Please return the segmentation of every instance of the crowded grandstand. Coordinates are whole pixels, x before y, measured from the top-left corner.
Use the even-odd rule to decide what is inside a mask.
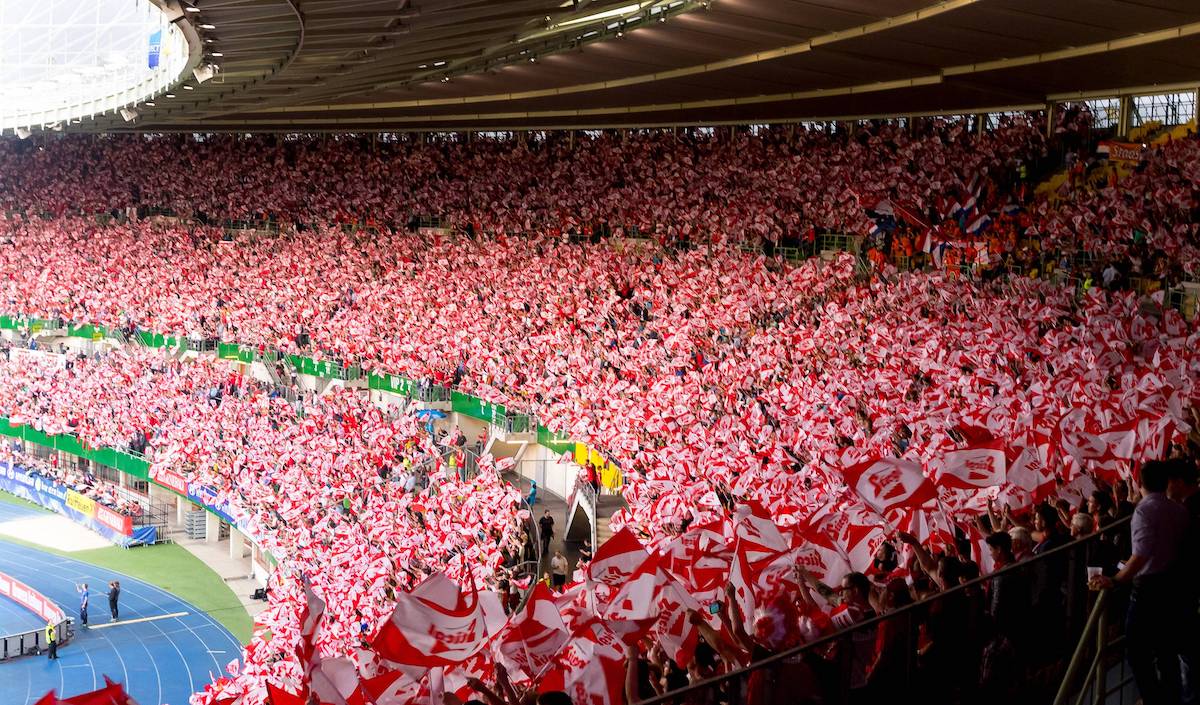
[[[221,69],[218,32],[220,3],[160,3],[193,57],[180,88],[161,86],[84,130],[25,120],[0,143],[0,460],[18,497],[79,518],[39,499],[49,486],[131,544],[178,540],[198,522],[199,544],[229,542],[229,555],[247,563],[262,599],[243,649],[192,682],[191,705],[400,705],[408,703],[864,703],[912,691],[928,702],[1197,702],[1200,397],[1200,139],[1196,134],[1196,89],[1089,96],[986,109],[834,112],[792,97],[761,121],[715,119],[665,124],[520,124],[532,112],[452,117],[421,133],[386,128],[414,105],[352,133],[334,121],[317,132],[238,115],[353,111],[319,86],[287,108],[229,65],[230,81],[252,101],[159,111],[168,90],[208,92]],[[536,41],[600,23],[600,47],[734,10],[719,2],[568,3],[537,25]],[[417,92],[494,75],[468,55],[437,74],[414,72]],[[316,2],[312,14],[357,21],[388,13]],[[455,3],[394,3],[422,36],[421,20]],[[132,703],[116,672],[111,683],[76,703]],[[86,584],[78,625],[60,610],[50,621],[72,637],[87,626]],[[983,1],[931,5],[950,20],[974,6],[1029,4]],[[1156,13],[1195,17],[1197,8],[1164,2]],[[921,27],[919,2],[893,25]],[[753,2],[744,16],[769,17],[770,2]],[[33,690],[12,702],[61,702]],[[540,58],[513,48],[522,71]],[[597,52],[582,38],[560,51]],[[1141,61],[1097,51],[1098,61]],[[54,658],[61,635],[45,631]]]

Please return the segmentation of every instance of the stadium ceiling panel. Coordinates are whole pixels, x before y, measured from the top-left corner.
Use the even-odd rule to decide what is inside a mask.
[[[167,131],[490,129],[784,120],[936,112],[963,112],[1043,105],[1052,95],[1200,84],[1200,5],[1196,0],[1071,0],[632,0],[154,0],[197,36],[190,65],[213,68],[210,75],[186,71],[150,101],[138,101],[136,121],[128,122],[115,112],[71,127],[75,129]]]

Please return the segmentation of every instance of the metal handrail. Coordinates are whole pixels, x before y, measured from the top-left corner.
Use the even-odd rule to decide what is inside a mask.
[[[584,499],[586,499],[594,510],[598,503],[598,497],[595,488],[588,482],[582,479],[577,479],[577,491],[581,492]]]
[[[540,528],[532,507],[528,502],[526,497],[521,496],[520,501],[521,507],[529,512],[529,531],[533,542],[536,566],[534,575],[535,579],[529,588],[532,590],[538,578],[537,572],[540,571],[542,563],[544,557],[542,553],[542,544],[540,536]]]
[[[1054,705],[1064,705],[1072,684],[1076,679],[1080,670],[1084,656],[1088,649],[1088,643],[1093,634],[1103,632],[1109,590],[1102,590],[1094,604],[1080,638],[1054,700]],[[1098,647],[1095,659],[1087,672],[1091,675],[1103,653],[1103,649]],[[1080,699],[1084,695],[1081,690]]]
[[[818,638],[810,642],[778,652],[768,657],[719,675],[703,679],[680,688],[637,702],[636,705],[663,705],[676,702],[694,693],[700,693],[734,680],[742,678],[757,670],[772,667],[821,650],[830,645],[846,638],[857,631],[875,628],[883,622],[904,616],[923,614],[931,605],[952,595],[960,595],[970,590],[981,589],[997,578],[1027,570],[1034,565],[1068,555],[1089,541],[1100,540],[1110,532],[1127,528],[1133,518],[1129,516],[1112,522],[1100,531],[1070,542],[1029,559],[1014,563],[992,573],[955,586],[887,613],[875,616]]]

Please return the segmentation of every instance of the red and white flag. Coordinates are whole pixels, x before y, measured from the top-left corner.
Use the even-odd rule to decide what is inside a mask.
[[[625,656],[623,643],[618,635],[600,620],[589,620],[576,628],[566,646],[538,685],[539,693],[559,691],[567,693],[574,705],[620,705],[624,700],[622,691],[625,677]]]
[[[296,648],[297,656],[300,663],[307,671],[314,658],[316,635],[322,623],[326,607],[325,601],[315,594],[307,578],[305,578],[303,589],[305,601],[301,608],[300,617],[300,640]]]
[[[360,679],[357,668],[349,658],[338,657],[336,658],[321,658],[309,669],[308,678],[310,692],[315,694],[322,705],[349,705],[349,701],[358,688]]]
[[[734,532],[736,539],[740,540],[747,555],[753,562],[789,549],[789,545],[766,509],[753,500],[747,500],[737,507],[734,517],[735,521]]]
[[[1008,483],[1029,493],[1035,503],[1053,494],[1056,484],[1056,476],[1051,470],[1046,461],[1050,448],[1050,442],[1031,443],[1019,448],[1010,447],[1011,458],[1007,473]]]
[[[701,609],[701,603],[691,595],[683,585],[660,568],[658,572],[659,588],[659,603],[658,620],[651,629],[655,638],[664,648],[668,656],[678,664],[685,667],[692,661],[699,636],[695,626],[690,623],[689,611]]]
[[[1094,436],[1102,444],[1103,450],[1101,456],[1090,461],[1088,467],[1099,477],[1110,483],[1115,482],[1120,479],[1132,479],[1132,463],[1137,449],[1138,431],[1138,419],[1133,420],[1111,427]]]
[[[407,705],[415,700],[421,692],[421,679],[415,677],[404,669],[384,670],[373,677],[361,679],[350,705],[366,704],[373,705]]]
[[[936,489],[924,475],[920,465],[911,461],[893,458],[880,458],[866,461],[843,469],[842,473],[846,483],[866,504],[881,514],[903,507],[917,507],[937,497]]]
[[[606,541],[597,549],[591,562],[588,566],[587,577],[589,583],[604,585],[614,589],[618,589],[641,572],[650,556],[641,543],[628,528],[623,527]]]
[[[277,687],[268,682],[266,685],[268,695],[267,698],[268,705],[306,705],[307,699],[307,689],[304,690],[302,695],[294,694],[287,690]]]
[[[570,633],[565,625],[553,595],[545,584],[539,582],[531,594],[521,614],[513,618],[493,643],[493,650],[499,662],[504,664],[511,673],[522,673],[531,680],[536,679],[552,661],[568,640]]]
[[[651,556],[628,528],[623,528],[599,547],[591,563],[587,566],[586,577],[587,587],[595,599],[596,611],[612,621],[629,621],[646,620],[655,616],[655,606],[657,595],[656,571],[658,564],[657,558]]]
[[[489,636],[500,631],[505,619],[498,598],[491,592],[480,593],[473,588],[464,593],[457,584],[441,573],[436,573],[425,580],[412,591],[397,595],[397,606],[390,618],[381,627],[372,644],[381,657],[398,664],[429,667],[448,666],[461,662],[476,652]]]
[[[996,440],[986,443],[944,453],[941,457],[930,462],[931,469],[935,471],[936,485],[952,489],[971,490],[1002,485],[1006,480],[1007,461],[1004,441]]]

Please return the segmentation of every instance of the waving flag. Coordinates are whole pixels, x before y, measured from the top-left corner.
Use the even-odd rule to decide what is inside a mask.
[[[386,670],[370,678],[363,678],[354,697],[354,703],[368,703],[374,705],[405,705],[415,701],[421,690],[421,684],[419,679],[415,678],[404,669],[398,670]],[[273,705],[282,705],[280,702]]]
[[[466,659],[481,647],[487,637],[499,631],[504,621],[503,611],[494,593],[480,593],[473,588],[464,594],[457,584],[440,572],[426,579],[411,592],[397,595],[397,606],[391,617],[384,624],[371,644],[382,657],[398,664],[429,667],[453,665]]]
[[[1102,444],[1104,449],[1099,457],[1092,460],[1088,467],[1098,476],[1110,483],[1120,479],[1130,479],[1132,475],[1131,467],[1137,446],[1138,419],[1135,419],[1109,428],[1094,436]]]
[[[575,629],[571,639],[556,660],[554,665],[537,686],[540,693],[562,691],[568,694],[575,705],[620,705],[624,700],[622,692],[625,675],[625,655],[621,639],[600,620],[589,620]]]
[[[1018,487],[1030,494],[1035,502],[1039,502],[1053,493],[1056,483],[1056,477],[1044,460],[1049,449],[1049,442],[1037,445],[1030,444],[1015,450],[1008,468],[1007,479],[1012,486]]]
[[[774,555],[789,548],[789,543],[783,536],[772,519],[770,513],[760,504],[752,499],[739,504],[735,512],[734,534],[744,545],[750,559],[756,561],[768,555]]]
[[[617,590],[640,574],[647,572],[644,568],[650,556],[640,542],[627,527],[623,527],[598,548],[588,568],[588,583],[600,584]],[[652,567],[649,572],[654,572]]]
[[[859,463],[842,471],[846,483],[867,505],[882,514],[893,509],[919,506],[936,497],[936,489],[924,475],[920,465],[911,461],[893,458],[882,458]]]
[[[966,233],[974,235],[981,233],[989,227],[992,221],[991,216],[985,213],[974,219],[965,229]]]
[[[266,685],[268,695],[267,702],[271,705],[306,705],[307,699],[307,689],[304,690],[305,695],[298,695],[291,692],[275,686],[268,682]]]
[[[1004,442],[994,441],[989,443],[947,452],[940,458],[929,463],[936,473],[936,485],[952,489],[971,490],[1002,485],[1005,481],[1007,462]]]
[[[494,643],[494,649],[500,662],[512,671],[516,669],[531,679],[536,679],[553,660],[570,636],[551,592],[543,583],[538,583],[531,594],[522,613],[513,619]]]
[[[307,672],[314,660],[316,635],[321,625],[326,608],[326,603],[313,591],[307,577],[304,581],[304,589],[305,603],[301,606],[300,621],[300,641],[296,648],[297,656],[300,663],[304,665]]]
[[[688,592],[684,586],[660,568],[658,572],[659,590],[659,617],[652,630],[655,637],[674,661],[682,666],[689,664],[693,657],[698,638],[698,632],[689,620],[689,611],[702,609],[700,602]]]
[[[322,705],[346,705],[361,684],[357,668],[349,658],[338,657],[336,658],[321,658],[310,670],[308,678],[311,692],[315,694]]]

